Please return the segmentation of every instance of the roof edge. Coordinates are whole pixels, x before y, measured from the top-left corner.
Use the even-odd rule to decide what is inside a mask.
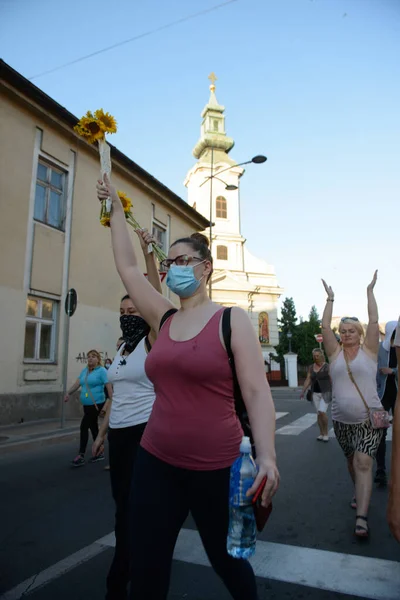
[[[73,135],[78,136],[72,129],[78,121],[77,117],[15,70],[2,59],[0,59],[0,81],[6,82],[15,89],[56,117],[70,128]],[[205,218],[184,200],[156,178],[149,173],[112,144],[109,144],[111,148],[111,152],[112,158],[127,168],[132,174],[140,177],[158,193],[164,195],[178,210],[182,210],[188,216],[190,220],[198,225],[199,229],[205,230],[210,223]]]

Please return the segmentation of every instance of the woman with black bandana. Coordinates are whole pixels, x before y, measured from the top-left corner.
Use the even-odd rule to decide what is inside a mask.
[[[129,495],[134,462],[139,444],[151,412],[155,397],[154,387],[147,377],[144,368],[145,360],[157,335],[140,315],[129,296],[122,297],[120,308],[120,320],[123,342],[120,346],[112,364],[107,372],[108,380],[113,386],[113,397],[98,435],[93,445],[92,452],[94,457],[101,453],[108,430],[111,488],[116,507],[115,528],[116,543],[114,557],[107,578],[107,591],[106,600],[126,600],[129,580],[129,550],[128,546],[129,534]],[[160,279],[153,253],[148,253],[148,245],[156,242],[146,229],[137,232],[145,258],[148,278],[153,287],[162,293]]]

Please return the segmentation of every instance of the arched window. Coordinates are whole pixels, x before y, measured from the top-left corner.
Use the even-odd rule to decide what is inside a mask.
[[[228,260],[228,249],[227,247],[222,245],[218,245],[217,248],[217,259],[220,260]]]
[[[218,218],[222,218],[226,219],[227,217],[227,203],[226,198],[222,196],[218,196],[216,199],[216,217]]]

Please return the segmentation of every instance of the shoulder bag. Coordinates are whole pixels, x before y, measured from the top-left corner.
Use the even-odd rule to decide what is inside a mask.
[[[343,349],[343,354],[346,364],[349,377],[352,382],[356,388],[358,393],[364,404],[367,410],[369,417],[370,422],[373,429],[387,429],[390,425],[390,419],[389,414],[386,410],[378,408],[370,408],[367,403],[360,389],[355,380],[349,365],[348,359]]]

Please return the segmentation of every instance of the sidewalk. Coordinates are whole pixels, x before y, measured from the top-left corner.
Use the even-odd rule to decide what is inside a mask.
[[[79,438],[79,433],[80,419],[74,419],[66,420],[65,427],[61,430],[59,418],[53,420],[33,421],[20,424],[0,427],[0,456],[16,451],[26,450],[44,445],[60,443]]]
[[[53,444],[62,443],[79,438],[79,433],[80,419],[70,419],[65,421],[65,427],[61,430],[59,418],[50,420],[33,421],[20,424],[0,427],[0,456],[17,451],[24,451],[36,447]],[[274,387],[271,389],[274,400],[282,399],[289,400],[298,400],[301,388]]]

